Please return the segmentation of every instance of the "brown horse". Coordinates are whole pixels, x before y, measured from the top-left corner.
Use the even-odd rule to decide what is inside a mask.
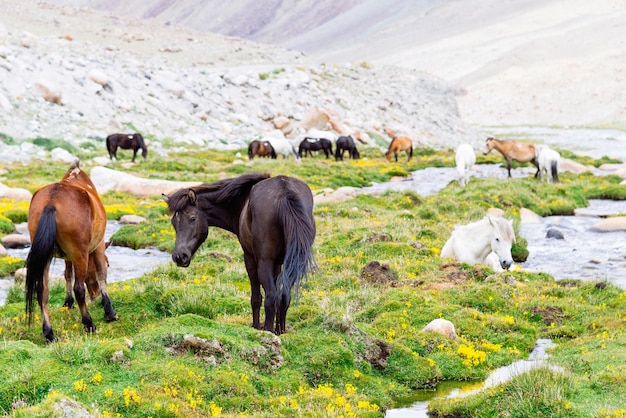
[[[273,159],[277,159],[277,154],[272,146],[268,141],[264,141],[254,140],[249,144],[248,151],[248,156],[251,161],[255,156],[264,157],[269,157]]]
[[[107,260],[105,254],[105,244],[106,214],[95,187],[89,178],[79,167],[77,160],[70,167],[61,181],[45,186],[34,193],[29,207],[28,225],[32,245],[26,261],[27,272],[26,281],[26,310],[31,323],[35,293],[42,313],[43,325],[43,335],[49,343],[55,340],[48,308],[49,289],[48,284],[49,269],[52,258],[56,256],[66,260],[66,278],[74,278],[73,290],[80,310],[83,325],[86,331],[94,333],[96,329],[86,305],[85,284],[92,298],[101,293],[106,321],[118,320],[118,317],[112,306],[106,287],[107,271]],[[69,308],[74,304],[69,291],[65,303]]]
[[[513,160],[523,163],[530,162],[537,167],[537,171],[534,176],[537,177],[539,173],[539,167],[536,158],[535,146],[533,144],[523,143],[512,140],[500,140],[489,136],[486,140],[486,150],[482,153],[486,155],[494,149],[501,153],[505,159],[507,164],[508,177],[511,178],[511,165]]]
[[[410,160],[413,154],[413,143],[411,139],[407,137],[394,137],[390,144],[385,156],[388,162],[393,154],[395,157],[395,161],[398,162],[398,154],[403,151],[407,154],[407,161],[411,161]]]
[[[106,145],[111,160],[117,160],[117,148],[128,149],[132,149],[133,153],[132,162],[134,162],[138,151],[140,148],[142,151],[142,155],[144,159],[147,157],[148,150],[142,135],[138,133],[130,134],[123,134],[118,133],[107,136],[106,140]]]
[[[267,174],[249,173],[235,178],[178,190],[170,196],[162,195],[168,206],[176,234],[175,247],[171,258],[178,266],[187,267],[199,247],[208,237],[208,227],[215,226],[234,233],[238,238],[244,253],[244,260],[251,286],[251,300],[253,327],[274,332],[279,335],[286,331],[286,315],[291,299],[292,287],[297,297],[302,280],[306,278],[314,265],[312,247],[316,233],[315,222],[313,215],[313,198],[311,190],[305,183],[292,177],[282,176],[271,177]],[[263,329],[260,322],[260,309],[262,301],[261,285],[265,294],[265,320]]]

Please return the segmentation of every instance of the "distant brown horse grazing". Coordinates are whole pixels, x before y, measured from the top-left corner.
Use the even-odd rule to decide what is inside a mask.
[[[106,288],[107,268],[104,239],[106,226],[106,214],[95,187],[89,178],[79,167],[77,160],[70,167],[61,181],[46,186],[35,192],[31,200],[28,219],[28,226],[32,245],[26,261],[27,272],[26,279],[26,311],[31,322],[33,310],[34,296],[36,295],[42,314],[44,336],[49,343],[55,340],[48,308],[49,289],[48,285],[49,267],[53,256],[63,258],[72,264],[66,264],[66,269],[71,268],[75,281],[73,287],[85,330],[91,332],[97,331],[86,306],[85,283],[91,296],[101,294],[106,321],[118,320],[118,316],[113,308]],[[66,305],[70,306],[74,303],[66,296]]]
[[[385,155],[387,160],[390,161],[392,155],[396,156],[395,157],[395,161],[398,162],[398,154],[403,151],[408,155],[407,161],[411,161],[410,160],[413,154],[413,144],[411,139],[407,137],[394,137],[390,144],[388,149]]]
[[[106,139],[106,146],[111,159],[115,158],[117,160],[117,148],[128,149],[132,149],[133,153],[132,162],[134,162],[136,157],[137,151],[141,148],[144,159],[147,157],[148,150],[142,135],[138,133],[130,134],[121,134],[120,133],[109,135]]]
[[[248,173],[235,178],[178,190],[170,196],[162,195],[168,205],[176,235],[175,246],[172,255],[173,261],[179,266],[188,267],[196,251],[207,238],[209,226],[215,226],[234,233],[238,238],[244,253],[244,260],[251,286],[252,327],[274,332],[279,335],[286,331],[286,315],[290,304],[292,287],[298,295],[301,282],[309,273],[313,265],[312,247],[316,233],[313,211],[313,198],[311,190],[305,183],[292,177],[282,176],[271,177],[262,173]],[[261,286],[265,294],[265,320],[263,328],[260,322],[260,309],[262,301]]]
[[[534,176],[537,177],[539,173],[539,167],[536,158],[535,146],[533,144],[523,143],[512,140],[500,140],[492,137],[486,138],[486,150],[482,153],[486,155],[494,149],[501,153],[505,159],[507,164],[508,177],[511,178],[511,165],[513,160],[523,163],[530,162],[537,167],[537,171]]]
[[[248,156],[251,161],[255,156],[264,157],[269,157],[273,159],[277,159],[277,154],[272,146],[268,141],[264,141],[254,140],[249,144],[248,151]]]

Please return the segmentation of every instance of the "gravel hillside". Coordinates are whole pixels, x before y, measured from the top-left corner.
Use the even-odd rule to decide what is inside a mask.
[[[327,129],[333,126],[338,133],[360,134],[363,141],[385,146],[387,129],[410,135],[416,142],[438,147],[450,147],[462,142],[478,142],[483,135],[462,121],[459,115],[454,91],[439,78],[412,69],[379,65],[325,65],[312,63],[301,53],[224,36],[205,33],[157,21],[115,17],[106,13],[30,1],[0,0],[3,12],[0,16],[0,134],[15,139],[40,137],[61,138],[79,144],[88,139],[101,141],[110,133],[137,130],[147,136],[153,150],[161,149],[161,141],[225,148],[245,147],[251,140],[267,135],[285,135],[295,143],[310,128]],[[13,160],[22,157],[0,140],[0,159]]]
[[[226,2],[219,0],[192,0],[131,2],[115,0],[47,0],[52,2],[88,6],[127,16],[154,18],[201,30],[230,35],[304,52],[315,62],[339,63],[368,61],[380,65],[394,65],[427,72],[442,78],[458,90],[460,112],[464,120],[484,126],[512,125],[609,126],[626,127],[626,23],[626,3],[622,0],[519,0],[513,1],[491,0],[387,0],[320,0],[278,1],[234,0]]]

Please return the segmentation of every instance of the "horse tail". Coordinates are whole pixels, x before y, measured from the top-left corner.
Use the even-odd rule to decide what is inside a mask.
[[[552,160],[551,163],[551,168],[552,178],[554,182],[558,182],[558,161],[556,160]]]
[[[57,235],[56,214],[56,208],[51,205],[47,205],[42,212],[29,253],[27,257],[26,266],[27,270],[26,279],[26,310],[30,324],[32,319],[34,296],[36,292],[39,301],[41,301],[43,289],[44,272],[50,263],[53,257],[55,248]]]
[[[107,150],[111,158],[113,158],[112,141],[112,135],[108,135],[106,139],[106,144]]]
[[[297,300],[300,293],[300,286],[315,266],[312,248],[316,232],[314,221],[308,214],[301,200],[292,192],[288,190],[285,197],[278,202],[278,210],[283,228],[286,247],[283,268],[277,279],[278,289],[281,294],[288,297],[292,288],[296,288],[294,294]]]

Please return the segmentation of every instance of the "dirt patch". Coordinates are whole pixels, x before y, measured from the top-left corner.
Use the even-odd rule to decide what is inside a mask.
[[[537,315],[541,317],[545,325],[549,325],[553,323],[559,326],[567,316],[561,308],[553,306],[543,306],[539,307],[535,306],[531,308],[531,312],[533,315]]]
[[[391,347],[386,343],[380,340],[370,340],[367,344],[367,348],[365,354],[365,359],[374,367],[382,370],[386,368],[388,364],[388,358],[391,352]]]
[[[391,285],[399,280],[396,275],[391,269],[389,265],[386,263],[381,264],[379,261],[370,261],[361,271],[361,279],[368,283],[372,284],[383,285]]]

